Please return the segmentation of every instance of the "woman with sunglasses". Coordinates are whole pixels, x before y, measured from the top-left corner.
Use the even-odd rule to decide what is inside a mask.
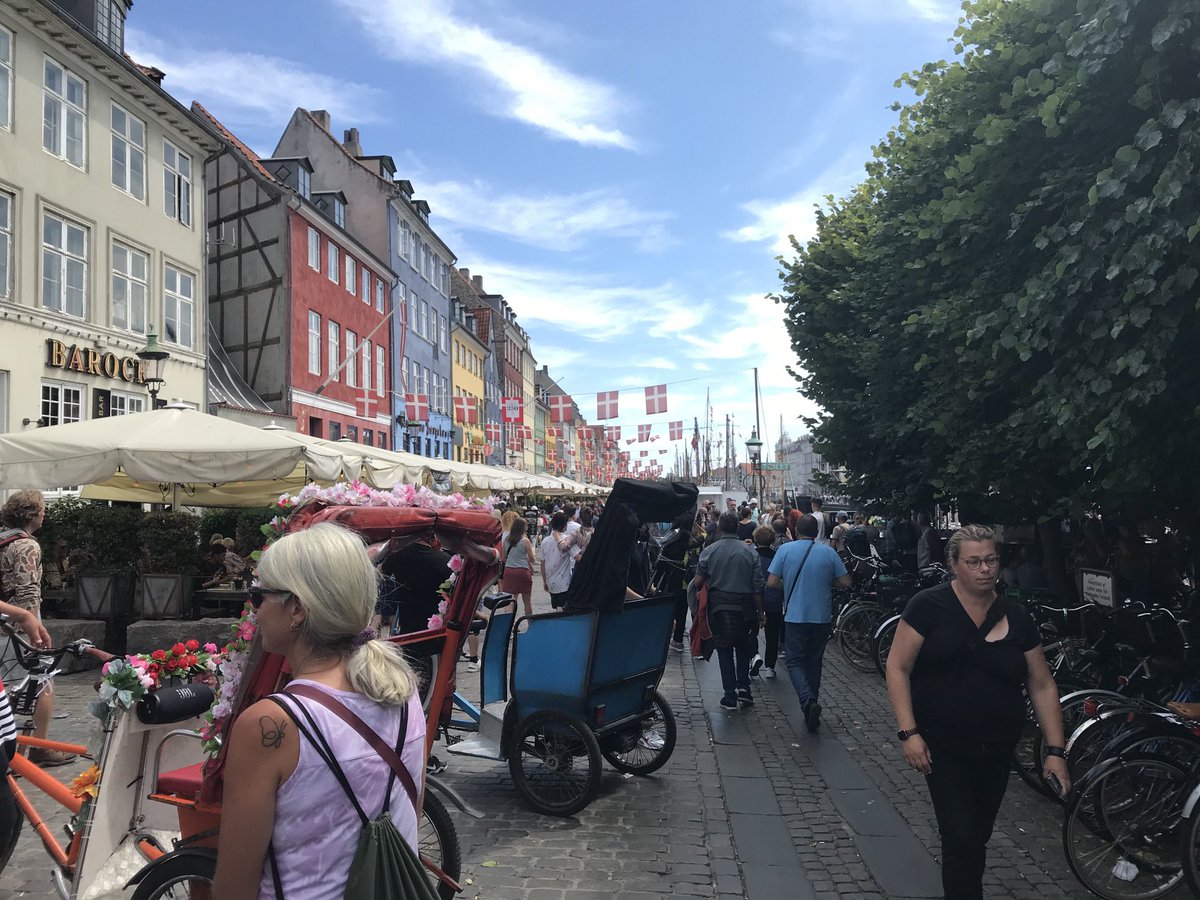
[[[898,736],[907,765],[926,777],[941,836],[944,897],[962,900],[981,898],[987,845],[1007,785],[1014,750],[1024,724],[1026,691],[1048,745],[1044,776],[1064,794],[1070,787],[1063,747],[1063,725],[1057,688],[1042,651],[1039,631],[1025,607],[998,596],[996,589],[999,561],[995,532],[983,526],[973,524],[960,529],[947,541],[946,556],[954,581],[920,592],[909,601],[895,635],[887,663],[887,689],[899,729]]]
[[[415,848],[417,824],[415,809],[399,779],[390,778],[390,767],[365,740],[331,710],[308,698],[287,694],[289,710],[267,698],[244,710],[231,729],[224,778],[223,814],[213,895],[226,900],[281,897],[328,900],[342,897],[361,831],[361,820],[333,772],[309,737],[315,730],[332,751],[362,811],[373,820],[387,803],[398,832]],[[287,657],[295,684],[308,685],[341,702],[398,752],[419,791],[424,771],[424,721],[413,674],[397,645],[379,640],[368,626],[374,609],[378,576],[359,537],[332,524],[320,524],[282,537],[263,553],[250,597],[264,649]]]

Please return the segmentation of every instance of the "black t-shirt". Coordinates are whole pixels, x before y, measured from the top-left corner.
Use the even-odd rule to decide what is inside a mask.
[[[976,637],[979,630],[958,599],[951,584],[943,584],[917,593],[909,601],[902,618],[925,638],[910,677],[916,725],[928,737],[993,744],[1016,744],[1025,716],[1024,684],[1028,672],[1024,653],[1041,644],[1038,629],[1023,604],[1007,603],[1008,633],[1003,639],[991,643]],[[976,640],[975,649],[968,649],[967,642]]]
[[[752,539],[754,530],[759,526],[752,520],[748,522],[739,522],[737,530],[738,539],[743,541]]]
[[[381,567],[383,574],[393,577],[399,585],[395,596],[396,604],[397,625],[402,634],[425,630],[429,619],[435,612],[442,597],[438,589],[450,576],[449,564],[450,554],[423,543],[413,543],[387,556]]]

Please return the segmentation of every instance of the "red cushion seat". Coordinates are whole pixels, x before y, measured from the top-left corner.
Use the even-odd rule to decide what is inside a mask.
[[[156,793],[174,795],[194,800],[199,794],[201,788],[202,772],[202,762],[193,765],[165,772],[160,772],[156,789]]]

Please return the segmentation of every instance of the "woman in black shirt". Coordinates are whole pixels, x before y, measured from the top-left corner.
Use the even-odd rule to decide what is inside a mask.
[[[986,848],[1007,784],[1014,749],[1023,726],[1026,690],[1047,743],[1046,778],[1066,792],[1070,786],[1063,750],[1063,726],[1058,691],[1043,653],[1038,629],[1024,606],[1001,599],[995,591],[999,562],[995,533],[980,525],[962,527],[950,538],[945,552],[955,580],[918,593],[909,602],[894,638],[887,665],[888,692],[900,731],[898,735],[907,764],[926,776],[941,835],[944,897],[962,900],[981,898]]]

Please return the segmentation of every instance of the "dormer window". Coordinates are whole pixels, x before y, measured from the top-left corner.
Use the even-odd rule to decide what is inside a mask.
[[[311,199],[311,174],[308,169],[301,165],[298,169],[297,178],[298,176],[298,192],[306,199]]]
[[[124,53],[124,26],[127,7],[126,0],[95,0],[96,7],[95,20],[95,33],[98,38],[118,54]]]
[[[338,226],[344,229],[345,225],[346,206],[344,202],[337,198],[333,198],[332,207],[333,220]]]

